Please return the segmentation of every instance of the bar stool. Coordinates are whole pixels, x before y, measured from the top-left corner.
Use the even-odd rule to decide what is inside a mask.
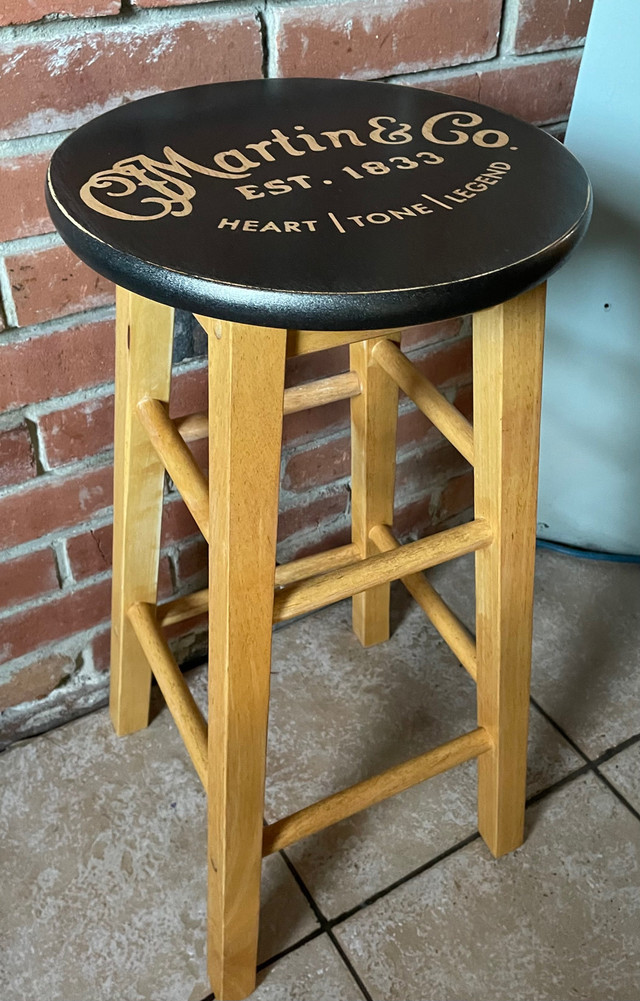
[[[89,266],[117,283],[114,543],[111,714],[119,735],[147,726],[152,671],[209,795],[209,971],[217,999],[245,998],[255,986],[261,857],[469,759],[478,758],[478,828],[494,856],[513,850],[523,839],[539,420],[544,318],[544,281],[576,245],[589,223],[590,183],[577,161],[554,139],[517,119],[460,98],[405,87],[355,82],[305,79],[249,81],[185,89],[126,104],[83,126],[64,141],[52,157],[47,186],[48,208],[63,239]],[[478,685],[477,729],[262,828],[272,625],[353,595],[353,629],[365,646],[389,637],[389,585],[400,577]],[[352,433],[352,544],[275,567],[282,414],[350,398]],[[475,515],[471,522],[401,546],[392,531],[398,386],[475,467]],[[399,333],[404,327],[473,312],[474,428],[398,349]],[[164,470],[168,471],[210,545],[209,590],[156,605]],[[209,413],[169,420],[173,306],[193,312],[209,336]],[[209,720],[202,719],[165,640],[163,628],[209,609]],[[477,616],[475,641],[421,573],[425,568],[476,552]],[[343,344],[350,344],[350,371],[285,391],[285,359]],[[186,443],[209,434],[209,485],[194,460]]]

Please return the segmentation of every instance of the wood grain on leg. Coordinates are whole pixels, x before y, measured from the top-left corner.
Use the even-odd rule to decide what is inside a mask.
[[[499,306],[474,315],[474,385],[475,515],[491,522],[495,542],[476,553],[478,725],[487,729],[495,747],[478,761],[479,830],[493,854],[499,856],[517,847],[523,841],[532,628],[532,617],[545,290],[543,285]]]
[[[373,359],[373,351],[382,338],[375,338],[350,345],[350,368],[358,374],[362,390],[361,394],[351,400],[352,500],[352,541],[359,548],[362,559],[374,554],[379,550],[368,536],[372,528],[380,524],[391,526],[393,522],[398,394],[397,385]],[[353,596],[353,630],[363,646],[370,646],[389,639],[389,607],[390,585],[386,583]]]
[[[110,709],[114,727],[119,735],[131,733],[146,726],[148,721],[151,672],[126,614],[128,607],[137,602],[156,603],[156,597],[164,480],[164,469],[137,416],[136,405],[146,395],[162,401],[169,400],[173,334],[173,309],[118,288],[116,328],[116,400],[114,478],[114,532]]]
[[[280,459],[286,342],[286,331],[212,321],[206,325],[209,336],[210,410],[210,547],[209,758],[209,921],[208,962],[215,997],[230,1001],[248,996],[255,986],[261,869],[263,812]]]

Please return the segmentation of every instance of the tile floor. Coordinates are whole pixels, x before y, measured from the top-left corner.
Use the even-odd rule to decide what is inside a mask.
[[[265,861],[259,984],[254,1001],[401,1001],[638,1000],[640,990],[640,566],[577,560],[542,550],[538,557],[527,837],[524,847],[496,862],[475,832],[475,764],[438,777]],[[168,713],[156,698],[158,713],[148,730],[119,741],[104,710],[14,746],[1,755],[0,851],[3,871],[0,911],[0,1001],[202,1001],[210,998],[205,969],[205,800]],[[391,642],[364,652],[350,633],[348,602],[325,610],[275,632],[267,819],[272,819],[474,726],[473,684],[400,587],[393,598],[394,632]],[[430,574],[448,600],[467,621],[472,603],[472,560],[464,559]],[[205,694],[204,671],[191,672],[192,688],[201,704]]]

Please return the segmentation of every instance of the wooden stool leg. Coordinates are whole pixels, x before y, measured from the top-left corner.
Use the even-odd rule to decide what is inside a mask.
[[[118,735],[130,734],[148,724],[151,671],[126,615],[127,609],[135,602],[156,602],[164,478],[164,469],[137,416],[136,405],[145,395],[168,402],[170,389],[173,334],[173,309],[118,287],[116,322],[116,366],[113,577],[110,706],[113,724]]]
[[[476,552],[476,601],[478,724],[488,730],[494,742],[494,749],[478,760],[478,796],[479,830],[491,851],[496,857],[516,848],[523,842],[532,629],[532,620],[545,290],[544,284],[508,302],[475,315],[473,335],[474,373],[475,515],[490,522],[495,536],[491,546]]]
[[[286,331],[204,320],[209,334],[210,410],[210,585],[209,726],[209,970],[215,997],[229,1001],[245,998],[255,987],[261,870],[266,744],[267,731],[286,338]]]
[[[393,525],[398,397],[397,383],[373,360],[373,349],[382,338],[375,338],[350,345],[350,368],[358,373],[362,389],[361,394],[351,400],[352,498],[352,540],[359,548],[363,559],[378,552],[368,535],[375,525]],[[353,596],[353,630],[364,647],[374,645],[389,639],[389,607],[390,585],[387,583]]]

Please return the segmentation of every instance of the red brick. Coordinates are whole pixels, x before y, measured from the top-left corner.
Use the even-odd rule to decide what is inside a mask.
[[[496,52],[502,5],[500,0],[458,0],[453,4],[446,0],[380,0],[374,5],[341,0],[323,3],[271,3],[269,9],[276,29],[270,43],[276,54],[275,76],[345,76],[366,79],[398,73],[409,73],[429,68],[457,65],[492,57]]]
[[[109,281],[90,269],[73,254],[65,245],[49,248],[45,250],[8,257],[6,262],[19,324],[27,325],[112,303],[114,296],[114,286]]]
[[[54,554],[50,547],[0,564],[0,609],[4,609],[58,589],[59,585]]]
[[[460,332],[465,318],[458,318],[416,326],[403,331],[401,345],[403,352],[407,353],[427,344],[439,342],[456,337]]]
[[[536,124],[542,124],[567,119],[570,110],[580,61],[580,53],[566,57],[542,59],[534,63],[513,63],[502,68],[475,72],[471,69],[445,77],[435,74],[415,85],[478,101]]]
[[[350,436],[346,435],[324,442],[315,447],[297,450],[287,461],[282,482],[283,488],[290,491],[301,492],[330,483],[350,475],[351,451]]]
[[[459,476],[468,469],[468,463],[447,440],[442,439],[434,445],[428,442],[419,450],[398,463],[396,474],[396,490],[399,496],[408,495],[426,495],[433,491],[434,484],[440,484],[455,476]]]
[[[461,384],[469,381],[471,374],[471,352],[472,348],[471,337],[466,337],[453,341],[446,341],[429,347],[424,351],[412,356],[412,361],[425,376],[438,387],[446,386],[453,383]]]
[[[73,407],[42,415],[37,421],[47,460],[52,467],[97,454],[113,446],[114,432],[114,398],[110,396],[86,401]]]
[[[0,712],[24,702],[43,699],[62,682],[72,674],[75,668],[74,662],[70,657],[55,654],[33,662],[13,674],[4,684],[0,685]]]
[[[192,413],[206,411],[208,406],[208,375],[207,366],[182,372],[178,371],[174,376],[171,387],[170,414],[173,418],[181,417]]]
[[[73,576],[76,581],[81,581],[112,568],[113,526],[110,524],[68,539],[66,545],[69,562]],[[159,575],[159,597],[164,598],[172,593],[173,587],[169,559],[165,554],[160,560]]]
[[[114,325],[112,319],[88,324],[79,324],[48,334],[0,345],[0,411],[5,411],[69,393],[114,379]]]
[[[225,80],[261,77],[262,49],[260,27],[252,11],[245,14],[219,12],[214,8],[210,18],[163,25],[151,30],[144,26],[137,27],[132,18],[108,32],[83,28],[74,34],[65,25],[58,37],[6,45],[0,56],[0,77],[5,76],[4,95],[0,110],[0,139],[39,134],[77,126],[102,111],[159,91]]]
[[[46,476],[39,477],[36,483],[0,498],[0,548],[9,548],[41,537],[47,534],[83,522],[112,503],[112,467],[87,470],[79,475],[68,477]]]
[[[111,583],[109,579],[57,598],[43,601],[36,607],[24,612],[19,612],[0,622],[0,663],[15,659],[47,643],[62,639],[95,626],[109,618]]]
[[[516,30],[514,50],[519,53],[523,53],[561,49],[582,44],[586,35],[593,4],[593,0],[565,0],[561,4],[555,0],[520,0]]]
[[[351,526],[349,522],[330,532],[326,527],[318,537],[311,542],[306,541],[303,545],[295,548],[291,553],[290,560],[301,558],[334,548],[343,546],[351,542]]]
[[[316,379],[327,377],[349,370],[349,350],[346,345],[334,348],[293,357],[287,360],[285,383],[287,387],[304,383]]]
[[[177,555],[177,565],[176,570],[178,581],[182,584],[189,584],[195,588],[207,586],[208,546],[204,539],[197,539],[182,546]]]
[[[0,487],[18,484],[35,477],[37,472],[30,437],[26,423],[24,422],[13,428],[5,431],[0,431]]]
[[[165,546],[193,536],[199,534],[197,525],[181,498],[165,502],[163,514],[161,545]]]
[[[278,541],[281,542],[300,531],[312,529],[320,530],[321,526],[346,513],[348,509],[350,494],[346,484],[314,498],[306,503],[302,502],[291,508],[281,512],[278,524]]]
[[[60,0],[4,0],[3,8],[0,12],[0,25],[19,24],[36,21],[48,15],[76,17],[88,17],[101,15],[118,14],[120,9],[120,0]]]
[[[98,634],[92,641],[91,646],[94,669],[99,672],[104,672],[108,671],[110,667],[111,651],[111,635],[110,628]]]
[[[44,196],[44,188],[47,165],[51,153],[48,152],[4,159],[0,159],[0,191],[2,191],[2,212],[0,216],[0,241],[6,241],[38,234],[53,232],[54,228],[46,208]]]
[[[438,521],[444,522],[470,509],[473,504],[473,471],[468,471],[450,479],[441,493],[438,504]]]
[[[350,421],[350,409],[348,401],[341,401],[336,403],[314,408],[285,416],[283,423],[283,445],[288,446],[293,444],[316,440],[320,437],[325,437],[329,434],[348,429]]]

